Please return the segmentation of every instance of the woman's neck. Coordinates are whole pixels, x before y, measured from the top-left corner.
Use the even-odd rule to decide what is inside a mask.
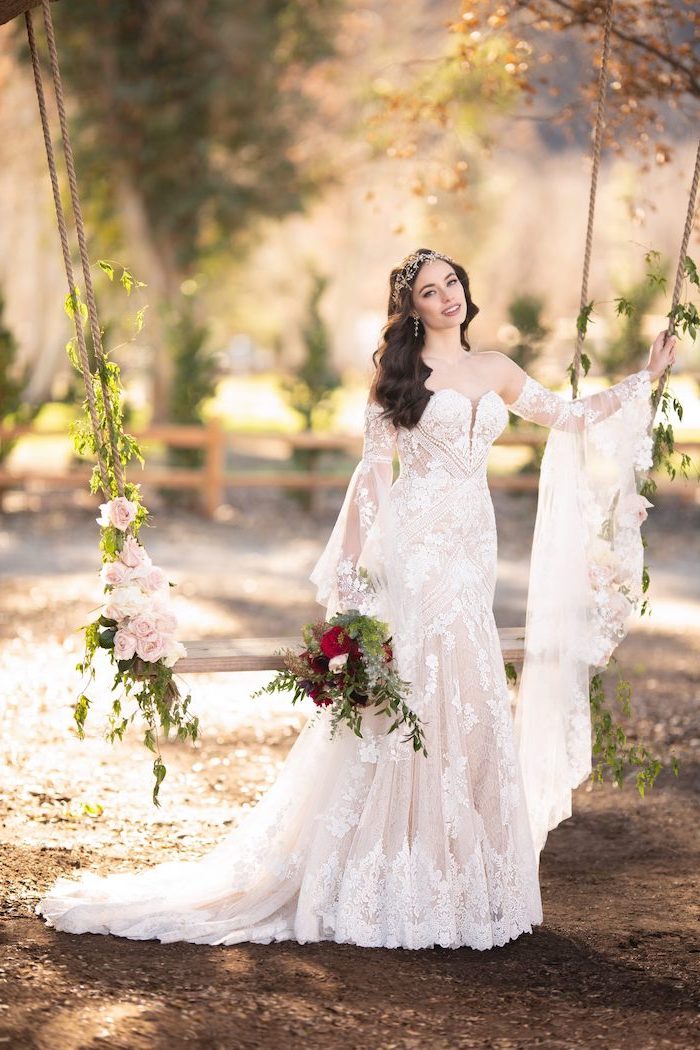
[[[430,360],[440,364],[451,365],[459,363],[463,360],[465,354],[468,353],[461,343],[461,334],[459,328],[452,328],[441,331],[431,331],[428,335],[422,349],[421,354],[424,360]]]

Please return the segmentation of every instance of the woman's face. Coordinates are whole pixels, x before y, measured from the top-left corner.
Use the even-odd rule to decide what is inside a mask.
[[[422,266],[413,283],[412,294],[413,313],[419,316],[425,328],[441,329],[460,325],[465,321],[467,309],[464,289],[451,264],[443,260],[437,259],[426,263]]]

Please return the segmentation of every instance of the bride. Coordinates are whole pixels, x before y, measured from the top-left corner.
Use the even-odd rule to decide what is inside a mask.
[[[343,726],[331,742],[326,711],[307,722],[268,793],[215,849],[193,861],[174,861],[139,870],[58,879],[35,908],[51,927],[67,932],[213,944],[328,940],[366,946],[492,948],[530,931],[543,920],[538,874],[539,856],[548,831],[571,813],[571,792],[591,771],[589,671],[606,664],[640,599],[642,564],[640,525],[649,503],[637,494],[636,472],[651,466],[650,385],[674,360],[675,337],[657,336],[645,368],[598,393],[570,401],[546,388],[500,352],[472,352],[466,332],[477,311],[464,267],[442,253],[421,248],[391,272],[388,315],[365,413],[364,447],[330,538],[310,577],[328,617],[348,608],[379,616],[389,624],[397,672],[412,686],[408,701],[425,723],[427,757],[387,732],[381,715],[365,714],[361,740]],[[498,538],[486,471],[488,450],[507,425],[509,411],[550,428],[541,471],[528,594],[525,659],[513,713],[493,610]],[[395,451],[401,470],[392,484]]]

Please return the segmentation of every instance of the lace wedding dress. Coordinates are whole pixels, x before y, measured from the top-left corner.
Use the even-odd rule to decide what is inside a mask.
[[[274,785],[217,848],[196,860],[165,862],[149,869],[58,879],[35,909],[60,931],[211,944],[330,940],[366,946],[491,948],[528,932],[543,920],[538,875],[539,855],[549,829],[571,813],[571,792],[592,770],[588,684],[590,667],[606,664],[640,598],[642,569],[641,517],[635,472],[650,466],[650,374],[645,369],[598,393],[569,402],[528,376],[516,401],[508,406],[494,390],[474,401],[453,388],[434,391],[416,428],[396,430],[372,401],[365,412],[365,443],[331,536],[310,577],[329,616],[349,607],[380,616],[389,624],[399,675],[412,684],[409,702],[425,722],[428,756],[415,752],[373,712],[364,716],[362,740],[343,727],[331,742],[325,710],[310,718],[292,748]],[[543,461],[529,584],[524,666],[513,713],[493,611],[498,536],[485,468],[490,447],[506,426],[508,411],[551,428]],[[393,484],[393,456],[398,451],[401,472]]]

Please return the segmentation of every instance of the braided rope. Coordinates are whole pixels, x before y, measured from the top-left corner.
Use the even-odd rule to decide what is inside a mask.
[[[68,288],[70,297],[74,295],[75,285],[65,217],[60,195],[56,165],[48,118],[31,10],[26,10],[25,20],[34,76],[35,85],[52,188],[57,221],[61,243]],[[112,494],[109,477],[102,454],[104,435],[99,421],[94,389],[82,324],[77,309],[74,314],[74,322],[80,367],[85,384],[90,419],[96,444],[96,451],[102,489],[107,499],[111,498]]]
[[[589,196],[588,216],[581,291],[580,312],[586,307],[588,300],[588,288],[594,224],[594,218],[600,162],[607,92],[607,75],[610,46],[613,4],[614,0],[607,0],[601,62],[599,73],[593,152],[591,182]],[[577,398],[579,384],[584,333],[578,330],[573,364],[572,381],[572,395]]]
[[[118,440],[106,382],[104,376],[105,359],[91,274],[81,207],[79,198],[72,146],[68,129],[63,91],[50,6],[50,0],[42,0],[42,6],[55,94],[56,98],[72,205],[74,215],[86,295],[88,314],[99,379],[102,390],[104,410],[111,449],[113,467],[119,496],[124,494],[125,479],[119,453]]]
[[[687,212],[684,227],[679,255],[673,292],[669,322],[667,329],[667,336],[674,335],[675,329],[674,314],[680,298],[680,294],[685,270],[685,263],[688,245],[694,221],[698,188],[700,181],[700,140],[696,155],[694,172],[690,188]],[[670,365],[661,376],[657,387],[652,396],[652,420],[663,393],[670,370]]]

